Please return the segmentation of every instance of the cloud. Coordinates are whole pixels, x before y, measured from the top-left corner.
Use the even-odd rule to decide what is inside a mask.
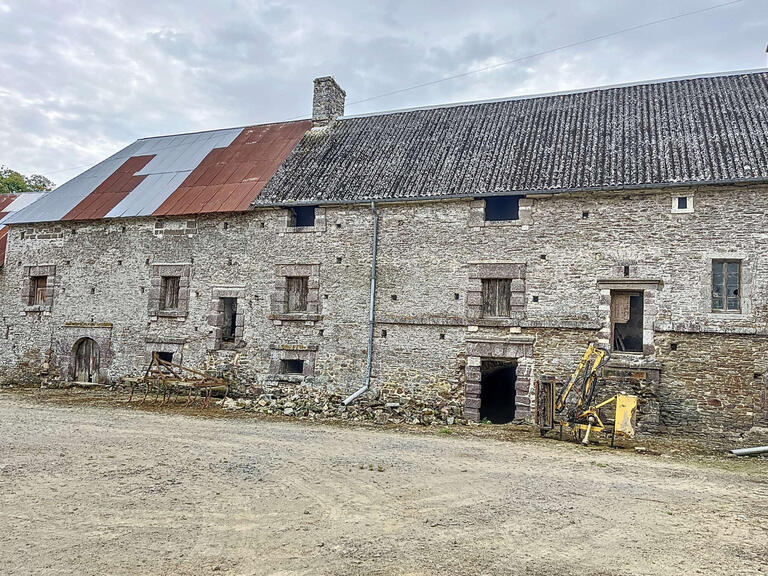
[[[104,0],[85,3],[0,0],[0,79],[0,162],[26,173],[40,172],[60,183],[140,137],[306,117],[310,113],[312,78],[332,73],[347,91],[349,102],[498,63],[589,38],[638,23],[701,8],[701,0],[621,2],[591,0],[522,2],[444,0],[431,2],[389,1],[286,2],[242,0],[169,2]],[[560,51],[511,65],[347,107],[353,113],[569,89],[652,78],[764,66],[764,32],[768,19],[759,0],[746,0],[740,4]]]

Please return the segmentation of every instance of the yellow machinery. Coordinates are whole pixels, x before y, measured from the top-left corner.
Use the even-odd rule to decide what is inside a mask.
[[[610,358],[610,351],[590,343],[578,366],[567,383],[560,388],[559,392],[555,395],[555,382],[542,379],[537,385],[537,420],[542,436],[559,426],[561,439],[563,429],[570,430],[574,437],[581,440],[584,445],[588,445],[591,432],[610,432],[612,447],[616,436],[634,437],[635,433],[637,400],[637,396],[618,394],[596,404],[592,402],[597,388],[599,372]],[[613,408],[613,418],[610,422],[610,416],[601,415],[601,411],[607,411]]]

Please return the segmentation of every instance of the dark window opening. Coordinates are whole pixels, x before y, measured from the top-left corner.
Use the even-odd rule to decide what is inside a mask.
[[[480,416],[481,420],[487,420],[495,424],[509,423],[515,419],[515,390],[517,361],[483,361],[481,367],[481,395]]]
[[[304,368],[304,360],[296,359],[282,359],[281,362],[281,374],[303,374]]]
[[[160,310],[174,310],[178,309],[179,300],[180,276],[163,276],[161,279],[161,287]]]
[[[47,293],[47,276],[35,276],[30,279],[30,283],[29,306],[36,306],[45,305]]]
[[[714,260],[712,263],[712,312],[740,312],[741,308],[741,262],[734,260]]]
[[[309,278],[305,276],[300,277],[286,277],[286,290],[287,294],[286,303],[286,313],[304,312],[307,310],[308,286]]]
[[[483,310],[483,317],[491,318],[498,317],[498,318],[509,317],[510,313],[510,304],[511,280],[507,279],[482,279],[482,286]]]
[[[485,221],[513,221],[519,219],[519,196],[494,196],[485,199]]]
[[[643,323],[644,301],[642,292],[626,292],[616,291],[611,294],[611,315],[613,335],[613,350],[617,351],[643,353]]]
[[[677,197],[677,208],[680,210],[686,210],[688,207],[688,198],[685,196],[681,197]]]
[[[623,273],[624,277],[629,277],[630,273],[630,267],[625,265],[623,268]]]
[[[168,352],[156,351],[155,354],[157,355],[158,359],[165,362],[172,363],[173,361],[173,352]]]
[[[290,209],[289,226],[292,227],[311,227],[315,225],[315,216],[316,206],[299,206]]]
[[[227,298],[221,298],[223,311],[222,337],[222,341],[227,342],[235,342],[237,318],[237,298],[225,297]]]

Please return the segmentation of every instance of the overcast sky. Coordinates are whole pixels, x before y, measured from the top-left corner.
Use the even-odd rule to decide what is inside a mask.
[[[222,0],[217,2],[148,0],[75,2],[63,1],[0,0],[0,163],[25,173],[41,173],[60,184],[136,139],[149,136],[270,122],[310,116],[313,77],[332,74],[347,92],[347,103],[428,81],[495,64],[658,19],[722,3],[727,0],[634,0],[440,1],[396,0],[372,2],[353,0],[292,2]],[[768,38],[768,0],[745,0],[733,5],[578,46],[500,68],[347,107],[348,114],[443,103],[555,91],[665,77],[765,67]]]

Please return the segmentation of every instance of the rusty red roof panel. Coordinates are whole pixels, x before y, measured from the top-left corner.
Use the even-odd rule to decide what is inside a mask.
[[[156,155],[144,155],[129,158],[113,173],[64,216],[61,220],[86,220],[103,218],[147,177],[147,175],[134,175],[141,170],[153,159]]]
[[[7,237],[9,229],[8,227],[0,227],[0,268],[4,265],[7,246]]]
[[[310,120],[246,127],[229,146],[212,150],[171,195],[155,210],[154,215],[182,215],[217,212],[245,211],[275,173],[280,165],[311,126]]]
[[[0,213],[12,202],[17,198],[17,195],[9,194],[0,194]]]

